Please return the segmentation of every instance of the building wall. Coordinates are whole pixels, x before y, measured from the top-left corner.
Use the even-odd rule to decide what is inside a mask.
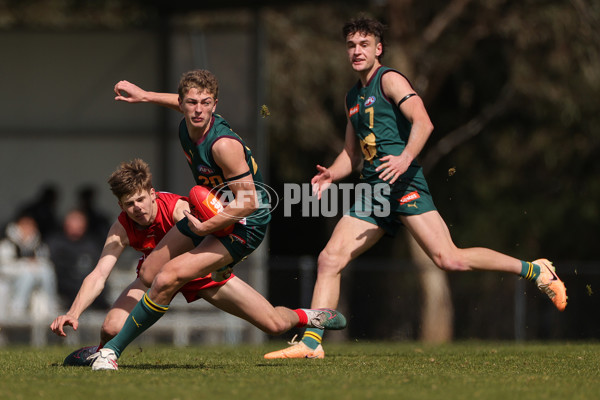
[[[62,216],[73,205],[76,191],[81,184],[94,184],[98,189],[98,205],[111,215],[118,215],[115,200],[107,189],[106,178],[121,161],[141,157],[151,165],[155,178],[154,183],[162,189],[185,194],[194,182],[180,151],[175,129],[181,117],[177,112],[150,105],[129,105],[115,102],[112,89],[117,80],[126,79],[150,90],[160,90],[164,83],[174,92],[182,72],[195,68],[209,68],[219,77],[221,88],[218,112],[228,119],[236,131],[252,144],[254,135],[252,114],[253,98],[251,94],[252,57],[249,34],[243,31],[213,32],[209,33],[181,31],[172,33],[167,42],[167,82],[163,83],[161,77],[161,63],[165,62],[156,33],[147,31],[105,32],[46,32],[28,31],[0,33],[0,47],[3,53],[0,71],[2,86],[0,93],[0,223],[6,222],[23,202],[30,201],[45,184],[55,184],[60,191],[59,212]],[[161,113],[167,113],[166,124],[162,124]]]
[[[3,53],[0,73],[2,77],[0,132],[0,221],[5,222],[22,203],[35,197],[44,184],[55,184],[60,191],[59,210],[61,214],[74,205],[75,191],[79,185],[92,183],[97,186],[99,198],[98,205],[111,214],[116,216],[115,200],[107,189],[106,178],[121,161],[140,156],[152,165],[157,162],[158,154],[154,139],[157,135],[157,110],[151,107],[127,107],[114,101],[112,88],[119,79],[131,79],[154,88],[158,83],[157,65],[158,51],[151,34],[142,32],[109,33],[89,32],[50,33],[46,32],[10,32],[0,34],[0,47]]]

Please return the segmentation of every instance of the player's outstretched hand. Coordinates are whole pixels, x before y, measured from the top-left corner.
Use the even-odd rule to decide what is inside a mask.
[[[316,166],[318,172],[311,180],[312,190],[313,194],[317,195],[318,199],[321,199],[322,193],[332,184],[333,178],[330,171],[326,168],[320,165]]]
[[[119,101],[123,101],[131,103],[135,103],[144,102],[146,95],[146,91],[142,89],[136,85],[125,80],[122,80],[117,83],[114,88],[114,91],[116,95],[115,100]]]
[[[78,327],[78,319],[68,315],[60,315],[54,320],[50,326],[50,329],[57,335],[62,337],[66,337],[66,333],[64,331],[64,326],[72,326],[75,331]]]

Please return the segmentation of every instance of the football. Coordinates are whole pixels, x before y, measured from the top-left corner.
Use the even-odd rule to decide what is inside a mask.
[[[206,221],[215,215],[223,211],[224,207],[219,198],[212,192],[210,188],[201,185],[197,185],[190,190],[189,197],[189,202],[192,214],[201,221]],[[221,230],[213,232],[212,234],[219,237],[227,236],[233,231],[234,223]]]

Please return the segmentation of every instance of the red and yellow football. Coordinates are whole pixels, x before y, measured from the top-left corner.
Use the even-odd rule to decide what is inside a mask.
[[[189,197],[189,202],[192,214],[201,221],[206,221],[224,210],[224,206],[217,195],[208,187],[200,185],[196,185],[190,190]],[[227,236],[233,231],[234,225],[232,221],[232,224],[221,230],[213,232],[212,234],[219,237]]]

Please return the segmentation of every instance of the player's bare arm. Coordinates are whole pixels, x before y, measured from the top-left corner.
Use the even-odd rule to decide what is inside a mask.
[[[185,212],[192,225],[191,227],[194,232],[200,235],[205,235],[222,229],[232,224],[232,219],[236,221],[249,215],[257,209],[258,205],[258,200],[256,190],[253,179],[245,159],[245,154],[242,144],[236,140],[227,138],[223,138],[215,142],[212,149],[214,160],[221,168],[234,198],[224,209],[222,213],[216,215],[205,222],[201,222],[190,213]]]
[[[136,103],[149,102],[173,109],[180,112],[178,99],[178,95],[173,93],[163,93],[147,91],[132,83],[125,80],[121,80],[114,86],[114,91],[116,95],[115,100],[131,103]]]
[[[408,141],[404,151],[398,155],[390,155],[380,158],[384,163],[379,166],[376,170],[381,171],[380,178],[393,183],[406,171],[412,162],[422,150],[433,130],[433,125],[426,110],[421,98],[417,95],[405,98],[415,92],[409,82],[401,74],[391,72],[383,75],[382,82],[384,93],[391,99],[394,104],[398,104],[401,100],[405,99],[400,105],[400,110],[407,119],[412,125]]]
[[[181,200],[178,200],[173,211],[173,219],[176,223],[185,217],[185,211],[190,212],[190,208],[189,203],[184,200],[180,199]]]
[[[360,164],[362,159],[360,150],[353,126],[348,118],[346,126],[344,148],[341,153],[337,156],[332,165],[328,169],[318,164],[317,167],[318,173],[311,179],[312,191],[320,199],[324,191],[329,187],[332,182],[340,180],[351,174]],[[347,109],[345,114],[348,115]]]
[[[110,229],[99,260],[95,268],[85,278],[72,305],[67,313],[59,316],[51,323],[50,327],[53,332],[59,336],[66,336],[64,330],[64,326],[72,326],[75,331],[78,327],[78,320],[80,316],[93,302],[102,292],[106,282],[119,257],[128,245],[128,241],[126,232],[120,222],[116,221]]]

